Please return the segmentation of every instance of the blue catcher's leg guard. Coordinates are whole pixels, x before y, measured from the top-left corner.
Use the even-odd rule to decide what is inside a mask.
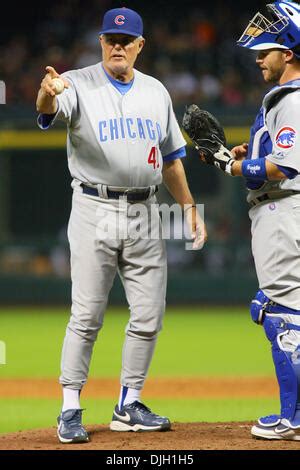
[[[287,425],[294,429],[300,427],[300,349],[293,352],[281,350],[279,338],[288,330],[292,329],[299,330],[300,326],[287,323],[279,316],[272,316],[265,314],[264,316],[263,325],[266,335],[272,346],[272,355],[280,391],[281,413],[281,417]]]

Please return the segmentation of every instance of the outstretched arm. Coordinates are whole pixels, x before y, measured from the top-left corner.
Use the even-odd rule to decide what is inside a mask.
[[[46,69],[47,73],[43,79],[41,83],[41,87],[38,93],[36,104],[37,111],[42,114],[56,114],[58,106],[56,98],[55,87],[53,80],[55,78],[61,78],[65,84],[65,88],[69,88],[69,83],[59,75],[53,67],[47,65]]]

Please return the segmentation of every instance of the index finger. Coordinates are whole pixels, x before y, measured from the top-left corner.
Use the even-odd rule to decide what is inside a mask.
[[[46,70],[50,75],[52,79],[53,78],[59,77],[59,75],[56,71],[54,67],[50,66],[48,66],[47,65]]]

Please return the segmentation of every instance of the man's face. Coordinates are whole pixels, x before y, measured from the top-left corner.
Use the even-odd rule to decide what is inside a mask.
[[[104,64],[113,72],[116,74],[123,74],[132,69],[138,55],[142,49],[144,44],[144,39],[124,34],[105,34],[99,37],[102,49],[103,59]]]
[[[285,53],[283,50],[277,49],[271,49],[259,51],[256,59],[256,63],[258,64],[262,71],[263,77],[266,82],[275,83],[279,83],[281,77],[286,68]]]

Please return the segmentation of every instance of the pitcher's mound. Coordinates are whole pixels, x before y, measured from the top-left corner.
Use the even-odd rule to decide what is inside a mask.
[[[15,450],[140,450],[250,450],[263,449],[268,450],[283,449],[287,450],[294,449],[300,449],[300,441],[266,441],[253,439],[250,434],[251,423],[233,422],[229,423],[173,423],[171,432],[145,432],[141,433],[125,432],[111,432],[107,425],[98,425],[86,426],[90,436],[90,442],[81,444],[60,444],[56,435],[56,428],[26,431],[4,435],[0,435],[0,450]]]

